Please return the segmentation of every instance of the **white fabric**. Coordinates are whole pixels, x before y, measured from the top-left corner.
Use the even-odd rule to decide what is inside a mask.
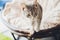
[[[38,1],[41,6],[42,6],[43,10],[43,14],[41,23],[40,28],[40,30],[51,28],[57,25],[58,24],[60,24],[60,0],[40,0]]]

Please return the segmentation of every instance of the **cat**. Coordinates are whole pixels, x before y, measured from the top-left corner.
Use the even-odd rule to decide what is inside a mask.
[[[8,3],[5,8],[3,12],[3,16],[6,21],[10,24],[15,26],[17,28],[14,30],[18,29],[20,31],[26,32],[31,34],[28,35],[30,35],[34,33],[34,31],[38,32],[39,30],[40,25],[42,17],[42,10],[41,5],[38,5],[40,4],[36,1],[34,1],[34,3],[30,5],[29,3],[29,5],[25,3],[14,2],[12,3]]]

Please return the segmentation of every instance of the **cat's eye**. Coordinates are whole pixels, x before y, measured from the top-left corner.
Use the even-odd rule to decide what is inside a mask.
[[[38,6],[36,5],[35,5],[36,7]]]
[[[37,8],[37,5],[34,5],[35,8]]]
[[[27,14],[27,17],[30,17],[30,14]]]
[[[24,7],[23,10],[25,9]]]

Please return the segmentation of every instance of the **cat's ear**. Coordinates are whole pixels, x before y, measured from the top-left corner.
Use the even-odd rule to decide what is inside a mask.
[[[37,0],[34,0],[34,3],[37,3]]]

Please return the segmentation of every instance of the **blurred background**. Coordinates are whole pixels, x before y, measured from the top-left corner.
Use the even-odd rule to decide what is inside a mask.
[[[13,38],[8,30],[8,28],[3,24],[1,20],[0,21],[0,40],[13,40]],[[11,2],[11,0],[0,0],[0,15],[1,13],[1,12],[4,8],[6,3],[9,2]]]
[[[9,30],[6,26],[6,25],[3,24],[1,20],[1,17],[0,20],[0,40],[13,40],[13,38],[10,31]],[[4,10],[5,5],[7,2],[11,2],[13,0],[0,0],[0,15],[2,12],[2,10]]]

